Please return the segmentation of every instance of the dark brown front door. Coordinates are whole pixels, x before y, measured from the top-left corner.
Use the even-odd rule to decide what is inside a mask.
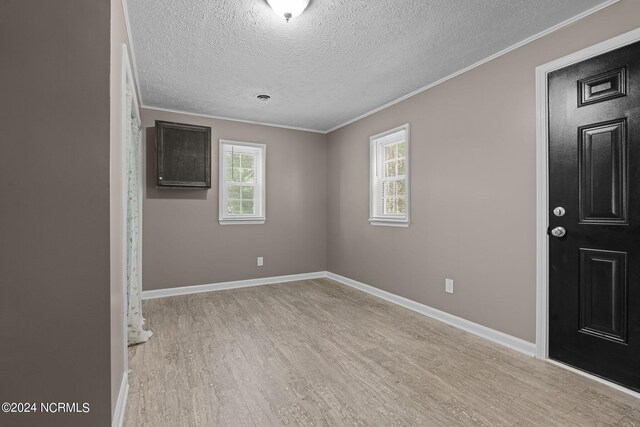
[[[640,43],[636,43],[551,73],[548,78],[549,124],[549,357],[640,392]]]

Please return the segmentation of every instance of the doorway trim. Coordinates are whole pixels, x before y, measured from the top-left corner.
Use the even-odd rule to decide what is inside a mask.
[[[127,292],[127,225],[128,179],[128,161],[126,139],[126,128],[132,116],[141,121],[140,110],[134,77],[130,64],[129,50],[127,44],[121,43],[120,47],[121,53],[121,85],[120,89],[121,115],[120,119],[122,126],[120,136],[120,146],[121,150],[120,161],[122,166],[121,175],[121,197],[122,209],[121,213],[122,235],[121,250],[122,274],[123,336],[123,346],[124,350],[122,355],[124,370],[121,389],[115,410],[113,422],[113,426],[122,426],[129,386],[128,381],[128,315]],[[137,178],[140,184],[139,189],[139,222],[140,232],[138,236],[138,265],[141,265],[142,257],[142,210],[144,179],[144,140],[141,138],[139,159],[140,163]],[[133,88],[131,103],[131,117],[126,115],[127,107],[126,102],[127,98],[126,94],[128,84]],[[140,272],[140,280],[142,280],[142,272]]]
[[[548,317],[549,311],[548,288],[548,246],[549,238],[547,234],[548,222],[548,121],[547,75],[551,72],[631,44],[640,40],[640,28],[633,30],[587,48],[542,65],[536,68],[536,216],[536,357],[543,360],[548,359]],[[590,377],[639,397],[637,393],[618,385],[588,374],[584,374]]]

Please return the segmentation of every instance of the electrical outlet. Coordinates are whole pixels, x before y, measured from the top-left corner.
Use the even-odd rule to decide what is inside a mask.
[[[263,257],[257,257],[257,266],[263,266],[264,264]]]
[[[454,281],[451,279],[445,279],[445,291],[448,293],[453,293],[454,291]]]

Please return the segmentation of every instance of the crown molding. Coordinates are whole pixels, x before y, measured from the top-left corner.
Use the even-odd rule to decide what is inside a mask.
[[[572,24],[588,16],[619,2],[621,0],[609,0],[597,6],[572,17],[543,31],[536,34],[510,46],[494,54],[458,71],[403,96],[336,126],[326,131],[327,134],[360,120],[381,111],[443,83],[482,65],[519,48],[534,41]]]

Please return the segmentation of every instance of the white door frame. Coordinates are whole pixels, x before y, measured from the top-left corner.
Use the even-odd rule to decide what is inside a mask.
[[[126,103],[127,96],[126,95],[127,85],[130,84],[134,89],[132,95],[131,116],[136,118],[141,121],[139,105],[135,88],[136,87],[130,65],[127,44],[121,43],[122,58],[121,105],[122,116],[121,117],[122,128],[121,135],[121,152],[122,172],[123,234],[122,238],[123,286],[124,328],[124,352],[123,356],[124,360],[125,374],[128,372],[128,327],[127,284],[127,226],[128,182],[128,161],[126,141],[127,126],[130,121],[130,117],[126,117],[127,108]],[[140,146],[138,148],[140,154],[139,158],[141,163],[139,170],[138,178],[140,183],[139,190],[140,192],[138,200],[139,204],[139,229],[138,252],[138,265],[142,266],[142,207],[144,180],[143,176],[144,152],[141,146],[144,146],[144,135],[142,135]],[[140,280],[142,280],[142,272],[140,269],[139,274]]]
[[[548,122],[547,75],[551,72],[588,59],[630,44],[640,40],[640,28],[639,28],[540,66],[536,68],[536,147],[537,193],[536,197],[537,215],[536,288],[537,286],[536,307],[537,318],[536,325],[536,357],[540,359],[548,359],[548,238],[547,232],[548,222]]]

